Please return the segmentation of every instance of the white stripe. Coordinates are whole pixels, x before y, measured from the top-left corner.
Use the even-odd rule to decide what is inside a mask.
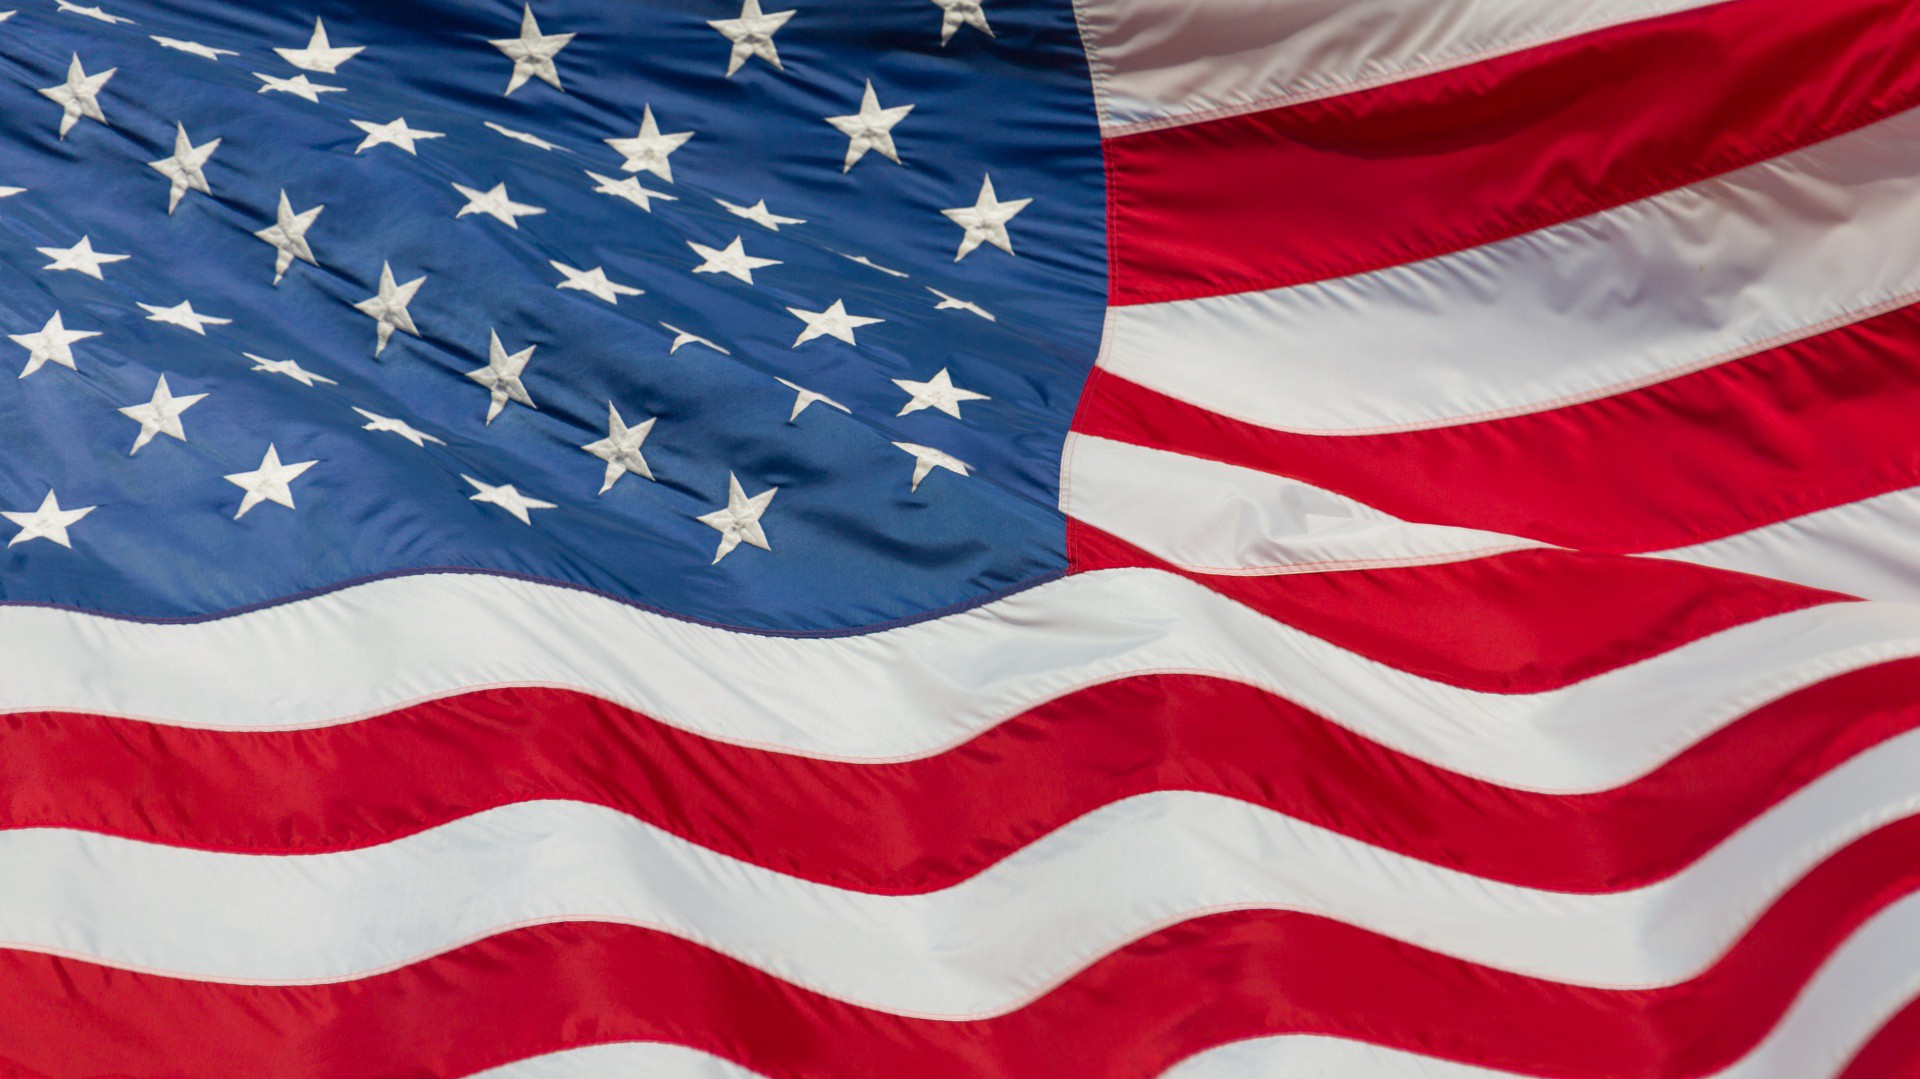
[[[1063,458],[1061,509],[1069,515],[1127,541],[1181,568],[1211,573],[1262,573],[1348,570],[1445,562],[1546,545],[1527,539],[1478,530],[1409,523],[1341,495],[1286,477],[1090,436],[1070,434]]]
[[[1101,957],[1157,928],[1225,909],[1287,909],[1330,917],[1462,959],[1553,981],[1604,987],[1669,986],[1708,968],[1790,884],[1846,843],[1886,822],[1920,810],[1920,731],[1856,757],[1765,814],[1677,875],[1634,891],[1584,896],[1501,884],[1405,857],[1237,800],[1193,792],[1159,792],[1117,802],[1073,822],[969,879],[939,892],[905,896],[862,894],[802,880],[728,858],[605,807],[560,801],[513,804],[374,848],[307,856],[240,855],[176,848],[71,830],[31,829],[0,833],[0,940],[14,946],[192,978],[281,983],[362,978],[512,927],[551,921],[613,921],[654,927],[716,949],[783,979],[845,1001],[900,1014],[953,1018],[1001,1014],[1027,1004]]]
[[[1715,0],[1361,0],[1077,0],[1081,31],[1091,60],[1104,133],[1110,137],[1170,123],[1185,123],[1296,103],[1423,75],[1606,27],[1710,5]]]
[[[1883,1025],[1920,992],[1920,896],[1911,896],[1893,905],[1865,923],[1825,964],[1768,1035],[1738,1063],[1701,1079],[1820,1079],[1838,1074]],[[1356,1042],[1312,1036],[1278,1036],[1235,1043],[1193,1057],[1165,1074],[1167,1079],[1498,1079],[1513,1075]]]
[[[1510,786],[1566,793],[1628,783],[1754,707],[1838,673],[1920,652],[1920,609],[1894,604],[1836,604],[1753,622],[1558,690],[1526,695],[1469,691],[1387,667],[1267,618],[1181,577],[1147,569],[1078,574],[955,616],[855,638],[821,640],[761,637],[669,620],[587,593],[505,578],[450,574],[390,579],[212,622],[153,626],[41,608],[0,607],[1,711],[80,710],[211,730],[285,729],[329,725],[483,685],[557,685],[587,691],[706,737],[824,758],[873,761],[909,759],[941,752],[1035,705],[1088,686],[1147,671],[1213,674],[1279,693],[1370,738],[1445,768]]]
[[[1920,604],[1920,488],[1911,488],[1835,507],[1710,542],[1659,553],[1664,557],[1765,576],[1872,599]]]
[[[1785,157],[1666,194],[1513,239],[1371,274],[1266,292],[1111,309],[1102,368],[1224,415],[1287,430],[1335,434],[1441,426],[1586,400],[1709,366],[1920,299],[1920,262],[1907,255],[1920,241],[1920,112],[1916,110]]]
[[[680,1046],[649,1042],[626,1042],[583,1047],[532,1058],[473,1074],[472,1079],[753,1079],[759,1074],[703,1052]]]

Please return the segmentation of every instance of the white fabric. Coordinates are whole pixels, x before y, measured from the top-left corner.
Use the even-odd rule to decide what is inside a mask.
[[[1660,556],[1790,581],[1870,599],[1920,604],[1920,488],[1911,488],[1805,515],[1714,541],[1662,552]]]
[[[1920,264],[1907,253],[1920,243],[1920,111],[1912,111],[1802,151],[1686,188],[1505,241],[1365,275],[1270,291],[1111,309],[1101,366],[1118,375],[1217,412],[1275,428],[1333,434],[1443,426],[1601,397],[1726,361],[1920,300]]]
[[[1920,654],[1920,608],[1894,604],[1842,604],[1791,613],[1744,625],[1561,689],[1533,694],[1482,693],[1432,681],[1366,659],[1254,612],[1194,582],[1150,569],[1078,574],[960,614],[856,638],[804,639],[757,636],[671,620],[580,591],[504,578],[450,573],[389,579],[211,622],[149,625],[43,608],[0,607],[0,655],[8,656],[8,677],[0,682],[0,711],[81,710],[188,727],[230,730],[292,729],[341,723],[466,689],[511,685],[565,686],[592,693],[706,737],[836,760],[899,760],[935,754],[1050,699],[1124,676],[1154,672],[1203,672],[1277,692],[1361,734],[1446,768],[1515,787],[1566,792],[1607,788],[1629,781],[1761,704],[1833,675],[1884,660]]]
[[[583,1047],[531,1058],[474,1074],[470,1079],[752,1079],[760,1074],[695,1049],[662,1043],[630,1042]]]
[[[1409,523],[1341,495],[1286,477],[1091,436],[1070,434],[1063,457],[1061,507],[1068,515],[1126,540],[1181,568],[1214,573],[1266,573],[1347,570],[1444,562],[1546,545],[1531,540],[1472,529]]]
[[[1710,5],[1714,0],[1221,0],[1077,0],[1081,30],[1091,61],[1103,130],[1109,137],[1171,123],[1185,123],[1304,101],[1414,77],[1611,26]]]

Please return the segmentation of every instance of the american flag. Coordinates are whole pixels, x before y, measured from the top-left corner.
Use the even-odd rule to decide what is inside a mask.
[[[781,0],[15,0],[0,22],[0,358],[18,367],[0,400],[0,932],[0,1072],[10,1077],[1229,1077],[1878,1079],[1920,1068],[1920,556],[1920,4],[1912,0]]]

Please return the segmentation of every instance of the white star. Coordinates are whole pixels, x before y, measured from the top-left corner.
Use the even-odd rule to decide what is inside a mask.
[[[732,355],[728,350],[705,338],[682,329],[676,326],[662,322],[661,326],[677,334],[670,346],[669,355],[676,353],[684,346],[690,344],[698,344],[714,350],[724,355]]]
[[[974,314],[981,318],[991,322],[998,321],[994,315],[972,302],[959,299],[948,294],[936,288],[928,287],[928,291],[940,298],[940,302],[936,306],[936,310],[959,310]]]
[[[344,92],[346,88],[313,83],[303,74],[299,74],[290,79],[283,79],[256,72],[255,77],[261,79],[264,85],[259,89],[259,93],[278,92],[288,93],[314,103],[319,103],[319,94],[331,92]]]
[[[395,329],[418,337],[419,333],[408,311],[408,306],[427,277],[423,275],[405,284],[396,285],[388,263],[383,262],[377,295],[356,303],[354,308],[375,319],[377,326],[376,358],[385,350]]]
[[[277,252],[274,282],[277,286],[296,258],[314,265],[318,264],[306,239],[306,234],[325,207],[321,205],[294,214],[284,188],[280,192],[275,224],[254,233],[257,238],[274,246]]]
[[[197,147],[191,143],[183,125],[177,123],[174,149],[171,156],[147,164],[170,180],[170,189],[168,211],[171,215],[188,190],[211,194],[203,168],[222,142],[219,137]]]
[[[725,249],[717,249],[689,241],[687,245],[705,260],[693,269],[693,273],[719,273],[728,275],[749,284],[753,284],[752,271],[758,268],[781,265],[781,261],[750,256],[744,250],[742,238],[737,236]]]
[[[490,485],[462,474],[462,478],[479,492],[470,496],[470,500],[498,506],[527,525],[532,525],[530,511],[556,508],[554,504],[522,495],[513,484]]]
[[[71,347],[76,342],[101,335],[100,331],[81,331],[65,329],[60,311],[56,311],[42,329],[36,333],[8,335],[11,341],[26,348],[29,354],[26,365],[18,377],[24,378],[40,369],[44,364],[51,362],[77,370]]]
[[[942,35],[941,40],[944,47],[962,25],[971,25],[992,37],[993,33],[984,14],[982,0],[932,0],[943,9]]]
[[[490,331],[489,361],[486,366],[467,373],[467,377],[490,389],[490,403],[485,422],[490,425],[504,409],[509,400],[537,409],[521,380],[521,376],[537,346],[530,346],[516,353],[508,355],[495,331]]]
[[[977,201],[974,206],[942,210],[942,214],[964,229],[964,235],[955,260],[959,262],[985,242],[1011,254],[1015,254],[1006,225],[1032,202],[1031,197],[1002,202],[998,199],[989,174],[985,179]]]
[[[273,50],[292,66],[305,70],[326,74],[334,74],[339,66],[362,51],[364,47],[331,47],[323,22],[317,17],[308,46],[300,49],[277,48]]]
[[[68,271],[77,272],[98,280],[103,280],[100,266],[127,260],[130,256],[123,254],[99,254],[94,251],[89,237],[83,236],[81,240],[70,248],[65,249],[48,247],[38,248],[39,253],[54,260],[42,268],[51,271]]]
[[[842,172],[848,171],[872,149],[898,165],[900,159],[890,131],[914,109],[914,104],[885,108],[879,105],[872,83],[868,79],[858,112],[850,115],[827,117],[826,121],[850,139]]]
[[[317,383],[329,385],[339,385],[336,381],[306,370],[296,360],[272,360],[250,353],[242,353],[256,365],[250,370],[276,374],[284,376],[311,388]]]
[[[145,403],[119,408],[120,413],[140,424],[140,431],[129,455],[135,454],[157,435],[164,434],[183,442],[187,441],[180,415],[209,395],[202,393],[176,397],[171,393],[165,374],[159,376],[152,398]]]
[[[744,218],[772,231],[779,231],[780,225],[794,225],[806,223],[804,219],[800,219],[776,215],[770,212],[764,199],[760,200],[750,207],[738,205],[722,199],[714,200],[733,215]]]
[[[133,19],[109,14],[97,5],[83,6],[72,3],[68,0],[57,0],[57,11],[80,15],[112,25],[122,23],[135,23]]]
[[[512,201],[509,197],[504,183],[498,183],[486,193],[454,182],[453,187],[469,201],[455,214],[456,218],[475,213],[485,214],[517,230],[517,217],[545,214],[545,209]]]
[[[217,61],[224,55],[240,55],[235,51],[211,47],[197,42],[155,35],[150,38],[163,47]]]
[[[72,56],[65,82],[58,86],[40,89],[39,93],[63,106],[63,113],[59,128],[59,135],[62,140],[82,117],[92,119],[103,124],[107,123],[97,97],[118,69],[113,68],[91,76],[87,75],[76,52]]]
[[[98,507],[85,507],[69,510],[62,510],[51,488],[38,509],[30,512],[0,512],[6,518],[22,530],[9,541],[8,547],[36,539],[47,539],[63,547],[72,548],[67,529]]]
[[[484,121],[484,126],[505,137],[548,151],[573,152],[554,143],[526,132],[506,127],[492,121]]]
[[[602,266],[584,271],[550,259],[550,265],[563,274],[566,279],[557,285],[557,289],[570,289],[586,292],[611,304],[617,304],[620,295],[636,296],[644,294],[644,290],[613,282],[607,276]]]
[[[632,138],[603,140],[625,158],[623,169],[628,172],[649,172],[669,182],[673,181],[669,156],[695,135],[692,131],[662,134],[649,104],[644,110],[642,122],[638,134]]]
[[[181,327],[201,336],[205,336],[205,325],[229,325],[232,319],[200,315],[193,310],[189,301],[184,301],[171,307],[164,307],[136,302],[137,306],[148,312],[147,320]]]
[[[543,35],[529,5],[525,5],[520,37],[512,39],[494,39],[489,42],[512,60],[514,65],[505,94],[510,95],[532,78],[536,77],[563,91],[554,58],[575,37],[574,33]]]
[[[402,420],[377,414],[355,406],[352,410],[370,421],[361,428],[368,431],[393,433],[418,447],[423,447],[429,442],[438,445],[445,445],[444,440],[421,431]]]
[[[790,415],[789,424],[794,423],[813,403],[822,403],[851,415],[851,410],[842,404],[827,396],[807,389],[785,379],[776,377],[776,380],[796,392],[796,399]]]
[[[411,128],[403,116],[384,124],[378,124],[356,119],[349,121],[365,133],[366,137],[356,148],[356,154],[383,144],[393,145],[417,157],[416,141],[444,137],[444,133]]]
[[[4,22],[18,13],[14,10],[8,10],[6,11],[0,11],[0,22]]]
[[[0,186],[0,198],[5,198],[24,193],[27,189],[20,187],[4,186]]]
[[[910,489],[915,491],[935,468],[945,469],[964,477],[969,475],[969,466],[945,452],[925,446],[903,442],[893,442],[894,446],[915,457],[916,461]]]
[[[759,0],[744,0],[741,15],[737,19],[709,20],[708,24],[732,43],[727,76],[731,78],[750,58],[757,57],[783,70],[772,36],[797,12],[791,10],[767,14],[762,12]]]
[[[233,519],[238,520],[260,503],[268,501],[290,508],[296,508],[289,483],[319,462],[312,460],[283,465],[274,445],[270,444],[257,470],[228,474],[223,478],[246,492]]]
[[[899,379],[891,380],[899,387],[909,393],[911,399],[896,415],[903,416],[928,408],[934,408],[955,418],[961,418],[960,403],[973,400],[991,400],[987,395],[953,386],[948,368],[943,368],[929,380],[922,382]]]
[[[725,508],[695,518],[722,533],[713,564],[717,564],[743,542],[763,550],[772,551],[761,524],[761,519],[778,490],[776,486],[750,498],[745,493],[736,476],[730,472],[728,502]]]
[[[909,278],[909,274],[878,264],[865,255],[852,255],[841,252],[835,252],[848,260],[895,278],[904,279]]]
[[[791,347],[796,348],[809,341],[822,336],[830,336],[849,344],[856,344],[854,330],[860,327],[882,323],[883,319],[851,315],[846,311],[843,300],[837,300],[823,312],[810,312],[788,306],[788,311],[807,325]]]
[[[618,180],[587,170],[586,174],[596,182],[595,192],[623,199],[644,210],[651,212],[650,200],[676,201],[678,197],[644,188],[635,177],[626,177]]]
[[[655,424],[657,418],[649,418],[636,426],[628,427],[613,404],[608,402],[609,432],[607,437],[581,447],[585,451],[606,463],[603,484],[598,493],[603,495],[614,487],[618,480],[629,473],[653,480],[653,475],[641,451],[642,445]]]

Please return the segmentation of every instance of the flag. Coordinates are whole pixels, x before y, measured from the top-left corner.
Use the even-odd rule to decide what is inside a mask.
[[[547,0],[11,1],[0,29],[0,394],[0,1073],[23,1076],[548,1077],[1809,1077],[1910,1075],[1920,1044],[1920,254],[1920,6],[1909,0]]]

